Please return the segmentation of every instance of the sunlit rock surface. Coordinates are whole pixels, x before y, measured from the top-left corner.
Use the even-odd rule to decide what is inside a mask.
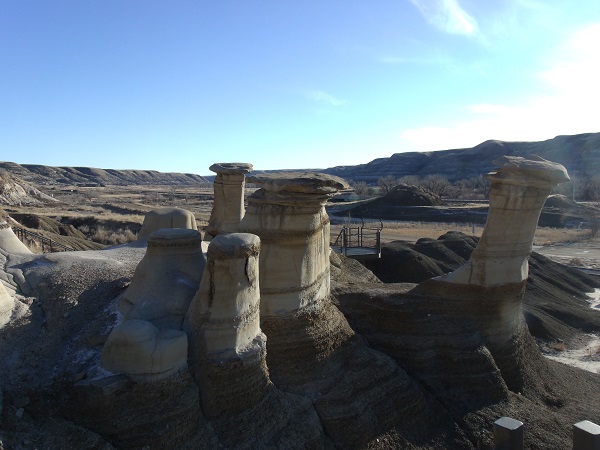
[[[119,308],[125,320],[137,319],[146,320],[154,324],[158,329],[181,329],[189,305],[198,288],[205,264],[205,259],[201,251],[201,240],[199,232],[191,229],[165,228],[151,234],[148,241],[146,254],[137,267],[128,290],[120,297]]]
[[[256,234],[261,238],[262,246],[260,261],[261,308],[261,317],[273,316],[295,312],[309,306],[317,307],[329,294],[329,250],[330,222],[324,206],[328,199],[347,185],[342,179],[328,175],[311,173],[287,173],[251,176],[247,180],[262,187],[248,198],[248,210],[240,226],[240,231]]]
[[[245,174],[252,171],[253,167],[252,164],[242,163],[215,163],[208,168],[217,174],[213,183],[214,189],[214,200],[213,207],[206,231],[205,240],[209,241],[215,236],[221,233],[233,232],[237,232],[239,228],[239,224],[245,213],[244,202],[245,178]]]
[[[200,388],[203,412],[209,417],[229,416],[250,408],[264,397],[269,382],[266,364],[266,336],[260,331],[259,308],[260,297],[258,274],[258,260],[261,240],[255,235],[240,233],[217,235],[208,246],[207,265],[200,288],[191,305],[185,320],[185,328],[190,340],[190,367]]]
[[[528,275],[528,265],[527,260],[532,250],[533,239],[542,207],[551,191],[557,184],[569,181],[566,170],[562,165],[541,159],[527,159],[520,157],[506,156],[493,162],[501,167],[496,171],[485,176],[491,182],[489,211],[486,224],[481,238],[469,261],[457,270],[439,279],[443,282],[481,286],[494,286],[524,282]]]
[[[142,226],[138,236],[138,240],[143,240],[148,239],[151,234],[159,229],[168,228],[179,228],[195,230],[198,230],[194,214],[187,210],[179,208],[160,208],[146,213]]]

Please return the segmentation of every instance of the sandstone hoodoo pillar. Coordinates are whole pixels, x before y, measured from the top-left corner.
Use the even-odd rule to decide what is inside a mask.
[[[481,286],[494,286],[526,282],[528,275],[528,258],[532,250],[533,239],[543,204],[551,191],[556,185],[570,180],[565,169],[562,165],[539,158],[527,159],[520,157],[506,156],[493,163],[503,166],[485,177],[491,182],[489,211],[486,224],[480,240],[469,261],[464,265],[441,279],[446,282]]]
[[[260,329],[259,305],[260,301],[258,266],[260,239],[255,235],[244,233],[230,233],[216,236],[210,243],[207,253],[207,265],[198,291],[187,313],[184,326],[190,342],[189,364],[200,390],[203,411],[207,417],[220,417],[232,415],[249,408],[258,403],[265,393],[269,383],[266,365],[266,338]]]
[[[329,294],[330,285],[329,270],[329,256],[330,222],[324,206],[328,199],[347,185],[342,179],[329,175],[313,173],[284,173],[248,177],[249,181],[262,187],[248,198],[248,210],[240,226],[240,230],[258,235],[262,243],[260,262],[261,312],[262,317],[282,315],[295,312],[309,306],[318,306]]]
[[[209,241],[215,236],[221,233],[232,232],[237,232],[241,220],[244,216],[244,198],[245,174],[253,170],[252,164],[242,163],[214,163],[209,169],[217,174],[214,181],[214,204],[206,231],[205,240]]]
[[[522,311],[522,302],[528,275],[528,258],[532,250],[533,239],[542,207],[552,188],[558,184],[569,180],[566,170],[562,165],[537,157],[527,158],[506,156],[494,163],[502,167],[486,176],[491,183],[489,213],[483,234],[469,260],[455,271],[441,277],[434,278],[418,286],[414,291],[438,300],[436,304],[439,311],[455,324],[464,321],[466,327],[474,326],[481,335],[508,388],[519,393],[525,385],[535,386],[538,378],[535,371],[529,373],[527,367],[537,367],[543,369],[545,362],[527,328]],[[528,365],[522,364],[527,359]]]
[[[183,322],[190,303],[198,288],[205,261],[201,251],[201,239],[198,230],[175,228],[163,228],[150,234],[147,252],[136,268],[130,286],[120,299],[119,309],[123,315],[123,322],[113,328],[103,349],[101,364],[104,368],[116,373],[122,373],[137,381],[154,381],[166,379],[187,366],[188,344],[186,333],[182,329]]]
[[[139,241],[140,240],[148,239],[151,234],[155,231],[166,228],[178,228],[198,230],[194,214],[190,211],[179,208],[159,208],[148,212],[145,216],[143,224],[138,236]]]
[[[151,234],[148,240],[147,252],[136,268],[129,287],[120,299],[119,308],[125,320],[147,320],[160,329],[182,329],[183,320],[190,304],[199,286],[205,262],[201,249],[201,234],[196,230],[176,228],[163,228]]]

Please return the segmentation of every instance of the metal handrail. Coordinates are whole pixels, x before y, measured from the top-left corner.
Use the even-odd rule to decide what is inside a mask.
[[[383,227],[383,223],[380,220],[380,226],[374,227],[366,227],[363,220],[362,225],[352,227],[347,224],[345,224],[332,245],[334,247],[339,247],[341,253],[347,256],[349,248],[359,248],[372,249],[376,251],[379,255],[381,251],[381,231]]]
[[[59,243],[49,238],[42,235],[17,226],[11,226],[12,229],[16,236],[23,242],[26,237],[28,237],[39,240],[42,245],[42,252],[45,253],[46,246],[50,247],[49,248],[49,252],[59,251],[55,248],[59,248],[65,251],[75,251],[75,249]]]

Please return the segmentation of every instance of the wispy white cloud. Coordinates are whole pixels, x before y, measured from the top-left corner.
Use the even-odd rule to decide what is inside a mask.
[[[331,106],[337,107],[345,105],[347,101],[336,97],[335,96],[324,91],[318,90],[310,90],[305,93],[306,97],[313,101]]]
[[[600,90],[597,83],[600,78],[600,61],[597,57],[597,42],[600,42],[600,22],[582,29],[572,35],[554,54],[554,59],[538,74],[546,93],[525,99],[521,103],[505,104],[495,104],[485,103],[466,105],[464,109],[472,114],[469,118],[442,126],[431,126],[404,130],[400,136],[401,146],[407,150],[435,150],[453,148],[470,147],[488,139],[497,139],[509,141],[521,141],[544,140],[560,134],[572,134],[600,131],[599,127],[597,106],[600,102]]]
[[[416,6],[420,12],[429,23],[436,28],[442,31],[453,34],[472,35],[477,31],[478,27],[477,21],[471,16],[459,5],[458,0],[409,0]]]

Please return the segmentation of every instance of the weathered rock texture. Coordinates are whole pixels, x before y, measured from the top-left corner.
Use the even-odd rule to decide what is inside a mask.
[[[394,441],[396,445],[408,445],[406,438],[418,441],[436,440],[424,430],[434,428],[446,439],[461,441],[460,433],[444,421],[433,424],[427,416],[420,413],[430,407],[437,410],[439,405],[431,404],[426,394],[388,357],[369,348],[354,332],[345,318],[330,301],[329,238],[329,219],[323,207],[325,200],[346,184],[341,180],[327,176],[305,173],[249,177],[250,181],[263,187],[250,197],[248,210],[239,228],[259,234],[262,244],[260,259],[261,327],[267,336],[267,359],[271,380],[279,389],[311,398],[327,434],[338,448],[354,448],[367,445],[373,438],[352,432],[363,427],[373,430],[376,436],[393,429],[404,437]],[[424,428],[416,427],[416,423],[426,424]]]
[[[491,181],[490,196],[490,208],[486,224],[481,238],[469,261],[457,270],[439,279],[444,282],[480,286],[496,286],[524,282],[529,274],[527,260],[532,250],[533,239],[542,207],[551,190],[558,184],[569,180],[566,170],[562,165],[537,158],[532,160],[519,157],[505,157],[495,162],[503,167],[485,176]]]
[[[205,264],[205,259],[201,251],[201,238],[199,232],[191,229],[165,228],[152,233],[148,240],[147,252],[137,267],[130,285],[120,299],[119,308],[125,320],[138,319],[149,321],[160,329],[182,329],[183,321],[191,300],[197,291]]]
[[[205,240],[209,241],[215,236],[221,233],[233,232],[237,232],[239,228],[239,224],[245,213],[244,202],[245,174],[252,171],[253,165],[244,163],[218,163],[211,165],[209,169],[217,174],[214,181],[214,204],[206,231]]]
[[[256,234],[260,237],[262,245],[260,261],[261,317],[266,317],[292,313],[308,306],[318,306],[329,294],[329,249],[330,223],[324,205],[328,199],[341,189],[347,187],[346,183],[337,177],[311,173],[289,173],[278,175],[262,175],[249,177],[249,181],[262,187],[248,198],[248,210],[240,226],[240,231]]]
[[[114,373],[128,375],[131,379],[142,382],[159,380],[167,378],[186,367],[188,346],[186,333],[180,330],[166,329],[160,330],[148,321],[132,319],[124,322],[114,327],[107,340],[102,353],[101,366]]]
[[[185,320],[185,329],[189,336],[190,348],[189,360],[191,369],[200,388],[203,411],[207,417],[227,417],[251,408],[262,399],[269,384],[268,373],[266,366],[266,339],[260,328],[259,308],[260,298],[258,272],[260,241],[256,235],[242,233],[232,233],[215,236],[208,248],[206,268],[198,291],[191,304]]]
[[[6,253],[11,254],[32,254],[32,252],[20,241],[6,221],[0,221],[0,250]]]
[[[138,236],[139,240],[147,239],[155,231],[165,228],[179,228],[195,230],[198,230],[194,214],[187,210],[179,208],[161,208],[155,210],[149,211],[145,216],[143,224]]]
[[[101,364],[104,368],[116,373],[123,373],[138,381],[152,381],[167,378],[187,366],[188,341],[186,333],[182,331],[183,321],[191,300],[198,288],[205,261],[200,248],[201,240],[199,232],[195,230],[176,228],[163,228],[149,235],[147,253],[137,267],[130,285],[120,299],[119,308],[123,316],[123,322],[114,327],[108,338],[103,350]]]

